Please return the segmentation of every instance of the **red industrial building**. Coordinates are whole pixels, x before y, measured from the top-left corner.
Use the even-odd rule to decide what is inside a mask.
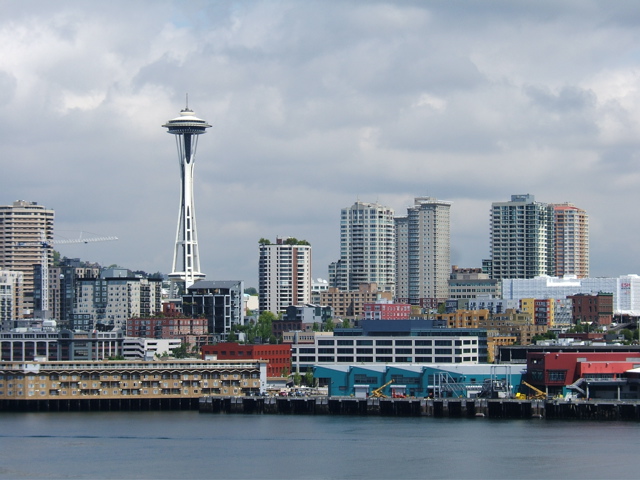
[[[249,345],[225,342],[214,345],[206,345],[201,348],[203,360],[214,355],[219,360],[267,360],[267,377],[275,377],[288,376],[291,371],[291,344],[279,344]]]
[[[640,354],[633,352],[536,352],[527,354],[527,382],[545,392],[551,396],[564,395],[568,389],[578,393],[581,397],[592,398],[638,399],[640,395],[639,386],[636,375],[630,384],[628,371],[633,369],[640,368]]]

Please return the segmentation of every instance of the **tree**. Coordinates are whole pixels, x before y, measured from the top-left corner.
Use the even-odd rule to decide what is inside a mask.
[[[235,332],[236,330],[236,325],[232,326],[231,330],[227,337],[227,342],[234,343],[238,342],[238,338]]]
[[[350,319],[344,319],[342,323],[342,328],[351,328],[351,324],[349,320]]]
[[[293,376],[293,379],[294,385],[298,386],[301,384],[301,380],[302,378],[300,374],[296,371]]]
[[[176,348],[171,350],[172,355],[177,359],[186,358],[189,356],[189,344],[187,343],[183,343],[178,347]]]
[[[262,342],[269,342],[271,338],[272,334],[272,329],[273,321],[277,319],[276,315],[269,311],[261,312],[256,325],[256,336],[261,338]]]
[[[324,331],[329,332],[333,332],[335,327],[335,323],[334,323],[332,318],[328,318],[325,323],[324,326]]]
[[[306,385],[311,387],[312,386],[313,386],[314,379],[312,370],[309,368],[308,368],[305,374],[304,379]]]
[[[258,243],[262,245],[269,245],[271,244],[270,240],[264,238],[260,238]]]
[[[257,289],[254,287],[247,287],[249,288],[245,288],[244,293],[248,295],[254,296],[258,295]]]
[[[446,306],[444,303],[440,303],[438,306],[437,310],[438,314],[442,314],[446,313]]]

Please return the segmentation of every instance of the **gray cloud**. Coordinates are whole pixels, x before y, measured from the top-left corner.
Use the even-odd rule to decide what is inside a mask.
[[[62,254],[150,271],[170,270],[178,207],[179,179],[174,140],[160,126],[184,107],[186,92],[191,107],[214,126],[199,141],[195,187],[202,269],[212,279],[244,279],[249,286],[257,283],[257,239],[285,234],[309,240],[314,248],[314,277],[326,277],[326,265],[339,256],[339,211],[356,200],[379,201],[402,213],[418,194],[452,200],[452,262],[475,267],[488,255],[488,213],[491,202],[505,200],[513,193],[532,193],[543,202],[573,202],[591,213],[592,272],[597,275],[639,272],[640,247],[630,240],[636,234],[638,193],[636,172],[640,117],[639,16],[635,2],[548,1],[430,2],[341,1],[225,2],[189,1],[189,9],[174,1],[55,2],[33,1],[4,4],[0,25],[0,134],[3,205],[22,198],[55,208],[57,232],[68,238],[82,230],[121,238],[118,242],[61,247]]]

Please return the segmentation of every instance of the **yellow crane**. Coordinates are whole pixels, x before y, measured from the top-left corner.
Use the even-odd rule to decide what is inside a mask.
[[[534,394],[528,395],[529,400],[530,399],[545,399],[547,398],[547,394],[543,391],[537,388],[523,380],[522,379],[521,383],[526,386],[534,392]]]
[[[381,392],[384,390],[385,386],[386,387],[395,381],[393,379],[388,382],[381,386],[381,387],[377,388],[371,392],[370,397],[375,398],[387,398],[387,396]]]

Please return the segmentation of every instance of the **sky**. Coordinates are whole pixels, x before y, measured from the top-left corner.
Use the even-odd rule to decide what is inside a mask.
[[[570,202],[587,211],[590,217],[591,277],[640,273],[640,174],[640,9],[636,1],[545,0],[427,1],[176,1],[150,0],[95,2],[84,1],[0,0],[0,205],[26,199],[55,210],[55,239],[117,235],[118,241],[58,246],[61,255],[153,273],[171,271],[179,207],[180,177],[175,141],[161,126],[187,105],[213,126],[198,141],[194,185],[201,269],[209,280],[245,280],[245,286],[258,286],[258,239],[292,236],[312,243],[314,278],[328,278],[327,265],[339,258],[339,211],[359,200],[389,206],[402,216],[418,195],[451,201],[451,262],[462,267],[478,267],[489,254],[489,213],[491,204],[527,192],[543,203]]]

